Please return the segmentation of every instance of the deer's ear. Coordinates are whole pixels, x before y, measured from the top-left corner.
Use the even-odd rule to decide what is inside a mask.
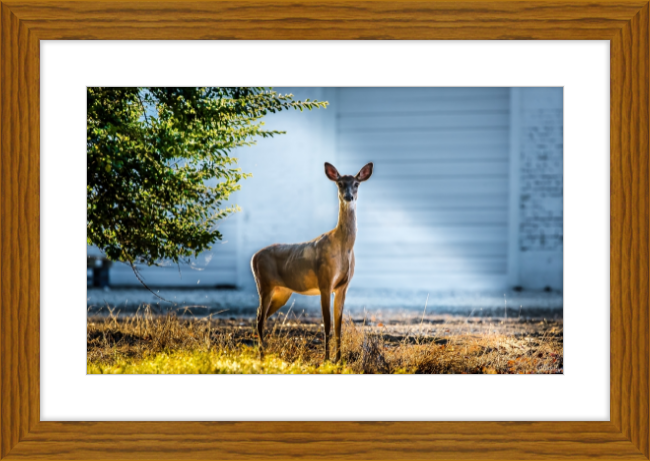
[[[363,167],[356,176],[356,179],[361,182],[365,181],[370,178],[373,172],[373,164],[374,163],[370,162]]]
[[[325,173],[329,180],[336,181],[340,178],[340,176],[337,170],[334,166],[327,162],[326,161],[324,165],[325,169]]]

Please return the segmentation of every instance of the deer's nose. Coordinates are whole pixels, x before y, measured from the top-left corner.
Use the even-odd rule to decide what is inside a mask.
[[[350,194],[345,194],[344,197],[345,200],[348,201],[348,202],[353,200],[353,196]]]

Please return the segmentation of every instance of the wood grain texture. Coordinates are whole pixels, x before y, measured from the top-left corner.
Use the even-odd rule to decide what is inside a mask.
[[[582,2],[487,2],[212,2],[58,2],[1,1],[0,64],[0,205],[0,459],[248,459],[252,458],[423,459],[578,459],[592,458],[649,459],[649,260],[649,139],[649,10],[648,1]],[[611,422],[490,422],[310,423],[86,422],[39,422],[39,44],[40,39],[594,39],[611,41]]]
[[[610,262],[611,374],[611,421],[648,456],[648,376],[649,372],[648,335],[648,282],[649,278],[648,189],[648,71],[648,4],[611,40],[611,105],[610,176],[611,180],[610,203],[611,215]]]
[[[598,2],[531,2],[509,1],[437,2],[425,1],[389,2],[265,2],[255,1],[233,2],[78,2],[47,1],[35,2],[8,1],[12,11],[31,29],[44,39],[265,39],[361,39],[365,40],[384,39],[559,39],[608,39],[620,31],[644,5],[644,1]]]
[[[39,109],[38,42],[31,38],[29,30],[2,4],[2,128],[2,159],[0,169],[0,199],[2,214],[0,269],[0,282],[2,289],[0,315],[1,321],[1,377],[2,405],[0,418],[2,422],[1,455],[5,455],[10,447],[27,434],[30,426],[39,420],[39,273]]]
[[[7,459],[27,459],[40,456],[56,459],[173,459],[177,458],[200,459],[210,458],[233,459],[285,458],[290,457],[336,459],[344,458],[365,459],[532,459],[564,458],[572,455],[581,458],[645,459],[643,455],[610,423],[475,423],[414,422],[400,423],[327,422],[189,423],[104,423],[41,423],[13,450]]]

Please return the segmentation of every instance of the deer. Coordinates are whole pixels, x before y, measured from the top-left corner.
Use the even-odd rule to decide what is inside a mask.
[[[334,364],[341,360],[341,326],[346,295],[354,273],[355,264],[354,247],[357,230],[356,213],[358,189],[361,182],[367,181],[373,173],[373,163],[368,163],[355,175],[341,175],[333,165],[326,162],[324,166],[326,177],[337,184],[339,204],[338,222],[334,229],[306,242],[291,244],[274,244],[261,249],[252,256],[251,265],[259,297],[259,304],[257,314],[257,332],[259,343],[260,358],[264,358],[264,326],[267,319],[285,305],[293,293],[320,297],[324,329],[324,360],[329,361],[330,353],[329,348],[331,321],[330,312],[332,293],[334,294],[334,326],[336,342],[336,353]]]

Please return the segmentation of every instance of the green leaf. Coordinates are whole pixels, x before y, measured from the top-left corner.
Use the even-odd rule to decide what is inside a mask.
[[[217,222],[232,213],[238,211],[239,207],[219,208],[240,186],[239,181],[251,176],[237,168],[237,159],[229,155],[238,147],[254,145],[258,137],[272,137],[284,131],[262,131],[263,116],[292,108],[298,110],[327,107],[327,102],[293,100],[293,95],[280,95],[270,88],[222,87],[188,88],[114,88],[95,87],[87,89],[87,241],[101,248],[111,260],[157,264],[164,259],[177,262],[199,254],[223,237],[216,229]]]

